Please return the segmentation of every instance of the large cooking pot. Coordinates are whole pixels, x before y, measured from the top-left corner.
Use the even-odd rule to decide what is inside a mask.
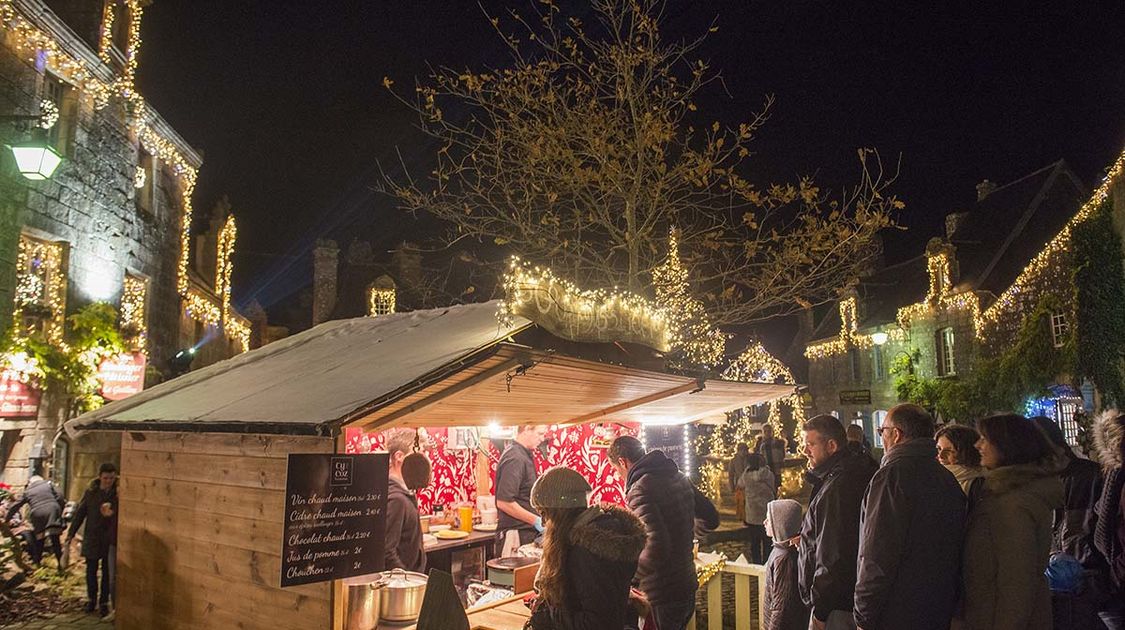
[[[345,620],[344,626],[345,630],[375,630],[378,624],[380,611],[382,590],[386,580],[382,573],[347,579],[343,582],[346,589]]]
[[[420,613],[428,577],[422,573],[408,572],[398,568],[381,574],[385,577],[383,582],[380,607],[380,620],[395,622],[411,622],[417,619]]]

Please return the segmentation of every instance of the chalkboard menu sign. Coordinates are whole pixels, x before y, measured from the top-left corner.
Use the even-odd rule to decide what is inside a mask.
[[[281,569],[281,586],[285,587],[364,575],[383,570],[388,479],[388,454],[350,455],[326,454],[289,454],[287,467],[285,522]]]
[[[650,425],[643,428],[645,435],[645,444],[649,450],[660,450],[664,452],[665,456],[674,461],[682,468],[685,455],[685,434],[683,425]]]

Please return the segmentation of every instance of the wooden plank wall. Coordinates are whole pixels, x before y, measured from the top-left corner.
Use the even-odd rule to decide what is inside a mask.
[[[332,438],[249,435],[144,432],[122,435],[117,595],[118,629],[228,629],[331,628],[330,584],[324,583],[283,589],[279,587],[287,453],[333,453]]]

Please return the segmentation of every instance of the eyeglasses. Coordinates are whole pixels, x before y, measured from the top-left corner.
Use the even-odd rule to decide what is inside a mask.
[[[878,427],[877,430],[880,435],[885,435],[885,432],[891,430],[897,429],[897,427],[893,426],[881,426],[883,427]]]

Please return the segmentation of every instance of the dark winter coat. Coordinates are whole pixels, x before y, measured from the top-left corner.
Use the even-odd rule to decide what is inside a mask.
[[[1096,507],[1097,521],[1095,529],[1094,544],[1108,564],[1111,578],[1118,591],[1118,595],[1125,595],[1125,456],[1122,452],[1122,443],[1125,438],[1125,427],[1117,420],[1118,412],[1110,410],[1096,417],[1094,424],[1094,443],[1105,472],[1103,491]]]
[[[386,518],[385,564],[387,570],[398,568],[425,574],[426,559],[416,497],[398,480],[393,477],[389,479]]]
[[[62,511],[64,504],[64,499],[58,492],[53,483],[35,475],[29,482],[20,500],[10,507],[7,516],[8,520],[26,504],[29,508],[29,520],[32,525],[33,531],[37,534],[45,533],[49,535],[56,535],[61,533],[64,527],[62,520]]]
[[[116,526],[119,506],[116,481],[108,490],[102,490],[98,479],[94,479],[85,492],[75,512],[73,521],[69,529],[69,536],[73,537],[85,522],[81,550],[82,556],[88,559],[100,559],[108,556],[110,545],[116,545]],[[111,503],[112,515],[108,517],[102,515],[100,507],[103,503]]]
[[[1064,491],[1064,506],[1055,511],[1053,522],[1053,534],[1052,551],[1060,551],[1074,557],[1088,569],[1100,569],[1104,562],[1100,554],[1093,546],[1093,538],[1095,519],[1095,507],[1101,494],[1102,482],[1102,472],[1100,466],[1092,461],[1070,456],[1068,464],[1061,474]]]
[[[625,627],[628,618],[633,614],[629,602],[630,588],[640,554],[645,545],[645,532],[643,524],[629,512],[616,506],[603,505],[589,507],[575,522],[568,536],[569,545],[563,570],[565,590],[563,605],[544,605],[533,614],[529,626],[535,630],[619,630]]]
[[[696,494],[690,480],[680,472],[675,462],[665,456],[662,451],[653,450],[631,467],[627,475],[626,503],[644,525],[647,536],[647,542],[638,560],[637,579],[639,588],[653,605],[681,603],[693,600],[698,586],[694,565],[693,548]]]
[[[766,563],[766,581],[763,610],[764,630],[806,630],[809,624],[809,610],[800,597],[798,582],[798,549],[787,542],[773,544],[773,549]]]
[[[966,498],[954,476],[936,460],[936,445],[934,439],[920,438],[904,442],[889,450],[880,468],[872,478],[864,497],[854,612],[856,624],[866,630],[947,630],[954,613],[959,590],[961,553],[966,517]]]
[[[808,510],[802,523],[800,542],[799,579],[802,599],[812,610],[817,619],[825,621],[832,610],[852,611],[856,578],[861,506],[867,485],[874,471],[868,458],[852,454],[845,448],[832,456],[822,465],[808,472],[807,479],[813,488]]]
[[[1007,466],[991,470],[986,474],[984,491],[969,516],[963,555],[963,591],[965,627],[969,630],[1052,630],[1051,596],[1044,573],[1049,559],[1053,511],[1063,504],[1063,488],[1058,476],[1063,463],[1053,457],[1039,463]]]

